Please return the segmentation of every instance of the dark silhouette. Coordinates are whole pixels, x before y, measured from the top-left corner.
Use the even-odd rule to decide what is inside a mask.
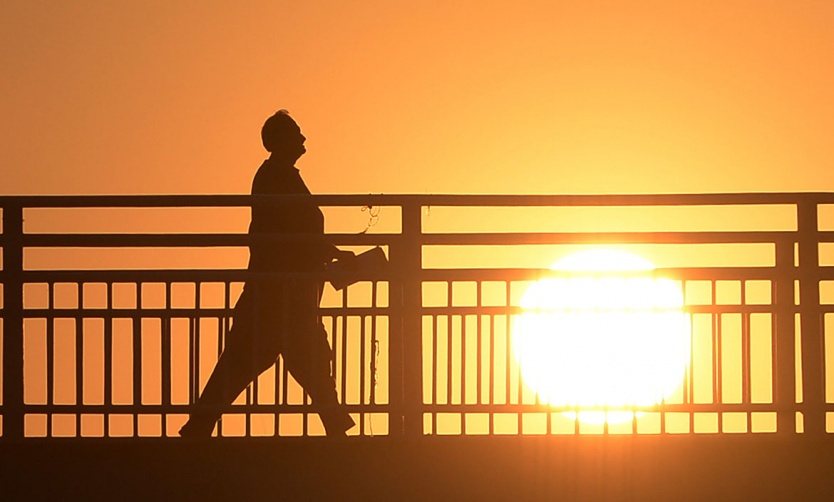
[[[323,283],[315,275],[334,259],[353,257],[353,252],[339,250],[324,237],[324,215],[314,202],[304,197],[296,197],[285,200],[252,203],[249,270],[263,275],[248,281],[233,311],[233,322],[222,353],[187,422],[179,432],[182,437],[210,437],[223,406],[229,404],[261,373],[270,367],[280,354],[287,369],[304,388],[320,411],[320,416],[328,435],[344,435],[355,423],[338,402],[331,366],[331,352],[326,333],[317,313]],[[281,110],[266,120],[262,129],[263,145],[271,154],[255,174],[252,195],[311,195],[294,164],[306,151],[300,128],[285,110]]]

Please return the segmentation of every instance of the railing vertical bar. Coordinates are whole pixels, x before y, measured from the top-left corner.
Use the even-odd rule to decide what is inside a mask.
[[[741,370],[742,404],[747,405],[751,404],[751,345],[750,334],[751,314],[748,312],[741,312],[741,355],[742,359],[741,364]],[[746,432],[752,433],[752,414],[749,410],[745,412],[747,425]],[[741,296],[743,304],[745,293],[744,281],[741,281]]]
[[[495,323],[495,315],[490,314],[489,317],[489,371],[488,394],[488,404],[492,405],[495,404],[495,349],[495,331],[494,327]],[[489,435],[494,435],[495,432],[494,427],[494,412],[490,412],[488,415],[488,419]]]
[[[3,439],[22,439],[24,435],[24,396],[23,335],[23,213],[22,203],[14,201],[5,201],[2,208],[3,228],[3,272],[4,276],[3,333],[3,382],[2,397]]]
[[[161,346],[160,350],[161,368],[161,397],[162,411],[161,415],[162,429],[162,436],[167,435],[167,427],[171,406],[171,388],[172,384],[171,373],[171,350],[172,338],[171,334],[172,324],[171,312],[172,304],[171,296],[172,288],[172,283],[166,280],[166,290],[165,309],[166,315],[160,319],[161,327]]]
[[[332,315],[330,319],[331,330],[330,331],[332,340],[331,347],[330,361],[329,362],[334,379],[337,378],[338,373],[337,356],[337,346],[338,334],[337,330],[338,326],[338,315]],[[341,393],[341,402],[346,405],[345,399],[345,395]]]
[[[189,406],[195,404],[196,400],[196,384],[197,380],[196,376],[195,349],[194,336],[195,338],[194,320],[194,316],[188,316],[188,376],[188,402]]]
[[[795,416],[796,403],[795,346],[796,332],[794,314],[796,309],[795,300],[794,266],[795,254],[794,241],[779,241],[776,246],[776,279],[772,285],[772,292],[775,299],[775,329],[773,339],[774,364],[776,385],[775,392],[775,403],[777,407],[777,433],[784,435],[792,435],[796,433]]]
[[[468,332],[467,325],[467,314],[463,314],[459,317],[461,326],[460,329],[460,365],[461,369],[460,378],[460,405],[466,405],[467,388],[467,345],[466,341]],[[465,434],[465,413],[461,413],[459,416],[460,424],[460,430]]]
[[[504,324],[505,334],[505,404],[512,404],[512,376],[513,370],[511,349],[512,343],[511,336],[512,315],[507,311]],[[505,281],[505,297],[507,302],[507,306],[511,307],[511,280]],[[517,432],[521,434],[521,413],[517,411]],[[517,404],[521,404],[519,395],[519,401]]]
[[[449,289],[449,313],[446,319],[447,323],[446,354],[446,388],[447,404],[451,405],[455,402],[453,398],[454,392],[453,367],[453,351],[454,329],[454,316],[451,310],[451,289]]]
[[[302,386],[301,390],[302,404],[301,402],[302,422],[302,437],[309,437],[310,405],[312,401],[307,389]],[[308,369],[313,367],[318,362],[314,360],[311,351],[306,362]]]
[[[405,307],[404,302],[405,286],[397,273],[398,255],[397,243],[392,243],[389,249],[390,265],[393,272],[389,286],[389,307],[391,311],[389,318],[388,342],[389,346],[388,376],[389,388],[389,402],[388,425],[389,434],[393,436],[401,436],[405,435],[404,370],[403,363],[404,355]]]
[[[342,348],[340,365],[341,385],[342,404],[347,405],[348,372],[347,371],[348,367],[347,363],[349,346],[348,341],[348,327],[349,323],[348,314],[348,302],[349,298],[348,291],[349,287],[347,285],[342,291],[342,304],[345,309],[345,313],[342,317]]]
[[[769,281],[770,289],[770,298],[772,311],[770,315],[770,341],[769,350],[770,372],[771,372],[769,385],[770,387],[770,404],[778,404],[778,389],[777,356],[777,335],[779,332],[777,304],[776,287],[776,280]],[[777,433],[779,430],[779,416],[783,414],[777,411]]]
[[[189,404],[196,404],[200,391],[200,352],[199,327],[198,317],[190,316],[189,319],[189,368],[190,372],[189,393]]]
[[[371,368],[371,383],[369,403],[375,411],[378,404],[377,386],[378,384],[378,360],[381,349],[378,337],[377,317],[375,315],[372,319],[371,330],[371,351],[372,349],[371,358],[372,363]],[[370,432],[373,434],[372,425],[369,421]]]
[[[377,349],[378,345],[377,336],[377,316],[374,314],[370,316],[370,327],[371,333],[369,361],[370,366],[369,371],[369,394],[367,403],[375,407],[376,403],[377,367]],[[373,311],[376,312],[378,308],[377,296],[378,294],[378,283],[375,279],[372,283],[372,289],[371,294]],[[371,428],[371,434],[373,432]]]
[[[460,394],[460,405],[466,405],[467,385],[467,345],[466,341],[467,337],[467,315],[462,313],[459,317],[460,321],[460,328],[459,332],[460,340],[460,380],[459,384]],[[462,433],[465,433],[465,413],[460,413],[458,418],[460,422],[459,427]]]
[[[48,319],[46,321],[46,365],[47,405],[55,405],[55,400],[54,388],[55,386],[55,334],[54,336],[56,319]],[[47,286],[48,290],[48,302],[47,307],[51,310],[54,306],[54,301],[53,297],[54,291],[54,283],[50,281]],[[52,437],[52,418],[51,413],[48,413],[46,423],[46,437]]]
[[[516,384],[515,388],[516,394],[516,404],[518,404],[520,409],[523,404],[523,383],[520,365],[516,365],[515,372]],[[513,337],[516,335],[512,329],[512,325],[513,319],[512,315],[508,315],[507,320],[507,331],[508,335],[507,344],[507,349],[508,365],[512,365],[512,349]],[[517,429],[519,435],[523,434],[523,412],[519,411],[517,414]]]
[[[799,406],[803,410],[804,422],[804,433],[819,435],[826,433],[824,349],[824,338],[822,328],[822,315],[820,309],[820,283],[818,202],[809,198],[801,201],[797,208],[799,241],[800,315],[803,403]]]
[[[75,404],[83,410],[85,393],[84,382],[84,309],[84,283],[80,280],[76,285],[78,293],[77,299],[78,303],[79,313],[75,319],[76,323],[75,334]],[[76,426],[75,433],[75,437],[81,437],[82,433],[82,414],[81,411],[74,413],[74,417]]]
[[[218,318],[218,338],[223,340],[223,348],[226,346],[232,325],[231,281],[228,280],[223,282],[224,291],[223,294],[223,301],[224,315]],[[199,313],[202,309],[202,299],[201,282],[195,285],[195,308]],[[248,413],[245,417],[245,429],[244,436],[250,436],[251,418]],[[247,403],[249,395],[247,392]],[[257,383],[257,376],[254,381]]]
[[[522,373],[520,363],[517,366],[516,389],[518,398],[518,404],[521,405],[525,404],[524,401],[524,385]],[[523,423],[524,413],[520,412],[518,415],[518,426],[519,434],[523,434]],[[512,353],[512,343],[508,346],[510,347],[509,352]],[[512,337],[516,336],[516,333],[512,332]],[[508,331],[511,330],[511,325],[508,326]]]
[[[682,404],[689,404],[692,400],[692,368],[693,348],[694,340],[693,342],[691,323],[690,321],[689,344],[689,361],[684,369],[683,380],[681,385],[682,393]],[[686,310],[685,299],[680,311],[685,315]],[[685,282],[681,281],[681,287],[680,291],[685,292],[684,283]],[[690,422],[694,421],[694,416],[690,411],[689,416]]]
[[[438,404],[438,399],[439,381],[438,374],[439,370],[438,357],[438,351],[439,335],[438,337],[439,321],[439,315],[432,315],[432,345],[431,349],[432,353],[432,370],[431,375],[432,379],[431,392],[431,404],[434,405]],[[437,414],[436,407],[433,407],[431,414],[432,432],[436,434]]]
[[[132,391],[132,399],[131,404],[138,406],[142,406],[142,388],[143,384],[142,377],[142,318],[137,311],[137,315],[133,319],[133,327],[132,340],[133,344]],[[143,286],[144,282],[136,282],[137,289],[136,306],[138,310],[142,309]],[[139,437],[139,413],[135,411],[132,415],[133,423],[133,435]]]
[[[103,349],[104,355],[103,388],[104,396],[103,401],[106,409],[109,409],[112,405],[113,353],[113,319],[104,319],[104,334]],[[106,284],[106,308],[108,313],[113,311],[113,283],[109,280]],[[105,411],[103,418],[103,433],[104,437],[110,437],[110,413]]]
[[[482,342],[483,336],[482,329],[482,314],[475,314],[476,326],[476,378],[475,382],[476,386],[476,394],[475,403],[479,404],[483,404],[482,393],[482,381],[484,377],[484,370],[482,362]],[[482,281],[476,281],[476,304],[479,309],[482,307]]]
[[[244,415],[244,428],[243,437],[251,437],[251,423],[252,421],[250,405],[254,403],[259,383],[259,377],[256,375],[250,384],[246,386],[243,392],[244,398],[244,403],[241,408]],[[230,329],[230,319],[228,315],[217,318],[218,328],[218,337],[224,341],[223,347],[227,346]],[[257,345],[253,343],[249,363],[251,368],[255,368],[255,360],[257,352]],[[228,310],[230,292],[228,283],[225,283],[224,300],[224,305]],[[200,298],[201,294],[198,294],[196,308],[200,309]],[[196,291],[200,292],[201,284],[197,282]],[[238,396],[233,397],[235,400]]]
[[[216,336],[215,354],[214,359],[216,364],[219,360],[225,346],[225,338],[226,334],[224,331],[224,318],[218,317],[216,319],[217,323],[215,332]],[[195,280],[195,309],[197,317],[198,335],[200,328],[201,322],[203,318],[200,311],[201,300],[201,289]],[[216,427],[218,437],[223,436],[224,426],[223,416],[228,408],[225,409],[217,422]],[[214,321],[214,317],[206,317],[205,319]],[[228,393],[228,387],[224,390]],[[254,316],[256,320],[258,317]],[[223,383],[227,386],[229,384]]]
[[[255,375],[250,385],[246,387],[244,396],[244,437],[251,437],[251,424],[253,419],[251,413],[251,405],[256,403],[259,390],[259,375]],[[224,316],[218,319],[218,327],[224,340],[227,341],[229,336],[230,328],[229,316]],[[257,346],[253,343],[253,351],[250,363],[254,369]],[[223,295],[227,298],[229,295]],[[198,303],[196,307],[200,308]]]
[[[360,319],[360,331],[359,354],[360,358],[359,365],[359,404],[362,405],[366,404],[365,398],[366,373],[365,366],[366,362],[366,349],[367,337],[366,328],[367,316],[361,314]],[[366,412],[362,411],[359,415],[359,436],[365,436],[365,418]]]
[[[690,329],[689,338],[690,342],[689,351],[689,364],[686,372],[688,393],[686,403],[689,404],[694,402],[695,362],[695,347],[696,345],[694,325],[694,320],[692,314],[685,314],[689,316],[689,323]],[[685,296],[687,280],[682,281],[682,290]],[[684,309],[688,303],[686,297],[684,297]]]
[[[215,364],[220,358],[225,346],[225,334],[223,330],[224,323],[222,318],[218,317],[216,330],[217,336],[217,340],[215,354]],[[231,411],[228,406],[217,423],[217,436],[224,436],[225,426],[222,416]],[[196,298],[196,302],[200,300],[198,291]],[[258,316],[254,315],[256,324]],[[232,396],[231,399],[236,399],[238,396]],[[225,392],[228,394],[228,387]],[[224,403],[224,405],[228,405],[230,403]],[[214,320],[213,316],[211,319]]]
[[[722,314],[712,313],[713,331],[712,329],[713,345],[713,402],[723,404],[723,398],[722,343]],[[716,281],[711,279],[711,306],[716,306],[717,302]],[[719,421],[718,428],[719,432],[723,432],[723,414],[719,412],[718,421]]]
[[[339,363],[339,346],[340,348],[339,332],[342,325],[342,318],[346,312],[346,307],[344,295],[344,291],[340,291],[340,308],[330,318],[330,324],[331,342],[330,346],[331,354],[331,369],[337,391],[343,404],[345,404],[344,395],[341,390],[341,377],[340,373],[341,369]]]

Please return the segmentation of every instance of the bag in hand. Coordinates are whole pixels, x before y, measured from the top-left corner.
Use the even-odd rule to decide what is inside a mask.
[[[388,263],[388,260],[382,248],[378,246],[369,250],[354,256],[336,261],[328,265],[329,283],[338,291],[362,279],[363,275],[368,272],[377,272],[383,270]]]

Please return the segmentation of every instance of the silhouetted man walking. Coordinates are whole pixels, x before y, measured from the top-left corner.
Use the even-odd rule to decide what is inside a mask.
[[[328,435],[343,435],[355,424],[338,402],[331,366],[330,348],[324,327],[317,315],[323,282],[308,275],[323,271],[325,264],[339,257],[353,256],[352,252],[339,250],[325,238],[323,213],[309,196],[310,192],[293,164],[307,151],[300,128],[285,110],[281,110],[266,120],[262,129],[263,145],[271,154],[255,174],[252,195],[291,195],[296,196],[274,201],[254,201],[252,209],[249,271],[263,274],[247,282],[233,312],[233,323],[222,354],[187,422],[179,432],[182,437],[210,436],[220,415],[219,407],[230,404],[258,375],[270,367],[280,354],[289,371],[312,398],[313,404],[321,407],[320,416]]]

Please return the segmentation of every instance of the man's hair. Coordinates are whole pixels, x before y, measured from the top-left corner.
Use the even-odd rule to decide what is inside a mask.
[[[261,134],[263,145],[267,151],[272,152],[279,147],[283,139],[286,138],[288,133],[293,132],[297,129],[297,125],[290,115],[288,111],[284,109],[280,109],[273,115],[266,120],[262,128]]]

